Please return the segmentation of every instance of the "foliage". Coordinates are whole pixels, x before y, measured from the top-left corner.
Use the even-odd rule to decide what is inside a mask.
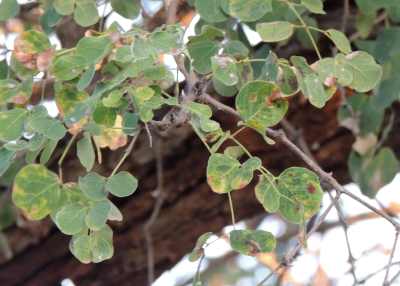
[[[0,62],[0,175],[11,173],[16,156],[24,156],[26,164],[15,175],[12,194],[12,201],[28,219],[37,220],[50,216],[61,232],[71,236],[70,251],[82,263],[100,262],[113,256],[112,230],[108,225],[109,221],[122,220],[122,215],[111,200],[112,196],[127,197],[133,194],[141,184],[131,173],[118,170],[126,156],[108,177],[94,171],[102,148],[117,149],[128,144],[126,155],[130,152],[141,129],[157,123],[160,108],[183,111],[193,129],[210,152],[207,169],[207,180],[213,192],[229,195],[233,191],[245,188],[258,176],[255,195],[267,212],[277,212],[289,222],[303,225],[319,211],[323,193],[318,175],[307,168],[292,167],[275,176],[230,133],[214,120],[210,104],[201,96],[189,99],[179,91],[179,86],[158,55],[170,54],[182,60],[181,71],[207,82],[222,97],[235,97],[235,111],[240,117],[239,132],[245,128],[255,129],[269,144],[275,144],[265,133],[284,119],[294,96],[302,96],[316,108],[324,108],[340,89],[351,90],[356,95],[344,99],[338,114],[339,122],[353,132],[356,138],[349,160],[351,176],[361,186],[364,193],[373,198],[382,186],[390,182],[398,170],[399,164],[392,150],[381,145],[387,133],[383,127],[385,111],[399,96],[399,81],[394,74],[399,70],[400,32],[397,28],[384,28],[376,41],[360,40],[353,42],[341,31],[332,28],[325,30],[319,28],[313,14],[325,14],[322,0],[201,0],[189,1],[200,15],[195,34],[184,40],[182,27],[178,24],[159,27],[150,32],[136,26],[124,33],[116,24],[105,30],[95,30],[101,19],[94,0],[40,1],[44,11],[42,27],[26,30],[17,37],[10,62]],[[230,243],[235,251],[247,255],[273,251],[277,242],[272,234],[263,230],[235,230],[230,233]],[[73,48],[56,49],[49,41],[49,32],[63,17],[71,14],[77,25],[92,28]],[[361,36],[367,39],[374,23],[364,18],[382,9],[388,9],[390,20],[398,22],[400,5],[390,1],[356,1],[361,12],[357,24]],[[55,101],[60,113],[56,118],[51,117],[43,106],[43,99],[37,104],[30,104],[35,78],[41,72],[54,81]],[[294,55],[287,59],[278,57],[272,50],[274,43],[285,45],[296,38],[315,49],[318,59],[310,64],[306,58]],[[62,176],[62,162],[76,140],[77,156],[87,173],[76,182],[64,182]],[[133,20],[141,13],[140,1],[111,0],[113,11]],[[262,41],[261,48],[268,52],[261,55],[250,45],[242,31],[244,25],[257,31]],[[3,0],[0,5],[0,22],[18,15],[19,7],[15,0]],[[333,57],[322,57],[316,40],[321,36],[328,38],[337,52]],[[52,154],[56,147],[67,143],[59,162],[60,170],[57,174],[47,168],[49,160],[61,155]],[[204,255],[203,248],[212,233],[206,233],[197,243],[190,257],[194,261]],[[234,145],[221,151],[221,146],[228,141]]]

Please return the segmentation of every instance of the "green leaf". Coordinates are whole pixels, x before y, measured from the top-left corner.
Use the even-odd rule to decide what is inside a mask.
[[[222,6],[226,12],[232,16],[237,18],[242,21],[247,22],[253,22],[258,20],[264,16],[268,12],[272,11],[271,0],[226,0],[222,1],[225,2]]]
[[[74,0],[76,1],[76,5],[74,13],[74,19],[80,26],[87,27],[95,24],[98,22],[99,18],[96,2],[93,0]]]
[[[55,100],[58,108],[63,117],[73,112],[78,104],[84,102],[88,97],[87,93],[82,91],[78,91],[73,85],[66,85],[68,84],[63,85],[59,84],[58,86],[56,83],[55,90]]]
[[[54,8],[58,14],[63,15],[69,15],[73,13],[76,0],[54,0],[53,5]]]
[[[117,117],[117,113],[116,109],[106,107],[100,102],[97,106],[93,113],[93,118],[94,122],[100,125],[103,125],[107,127],[113,127],[115,123]]]
[[[233,190],[236,190],[241,189],[247,186],[252,180],[254,171],[260,168],[262,164],[261,160],[259,158],[253,157],[244,162],[241,167],[233,172],[230,185]]]
[[[92,81],[96,71],[96,69],[95,65],[91,65],[93,66],[89,66],[87,70],[83,73],[79,80],[77,84],[77,87],[78,91],[82,91],[89,86]]]
[[[280,199],[280,195],[279,191],[276,186],[275,179],[276,178],[268,178],[264,175],[259,177],[259,181],[255,188],[255,192],[257,200],[262,204],[265,210],[271,213],[272,213],[276,212],[279,208]]]
[[[286,40],[292,36],[294,31],[293,26],[291,23],[283,21],[273,21],[275,22],[262,23],[258,23],[256,27],[256,31],[260,34],[261,38],[264,42],[278,42]]]
[[[367,53],[362,51],[358,51],[347,55],[346,67],[353,73],[353,80],[349,86],[359,92],[366,92],[371,90],[377,86],[380,81],[382,77],[382,67],[376,63],[373,57]]]
[[[87,264],[92,262],[97,263],[101,262],[108,259],[112,257],[114,252],[113,245],[113,235],[112,231],[110,227],[106,225],[101,230],[97,231],[89,231],[91,232],[84,231],[80,233],[73,236],[70,242],[69,247],[72,254],[81,262]]]
[[[239,75],[238,68],[236,64],[236,61],[230,57],[226,56],[215,56],[211,58],[213,74],[216,79],[222,83],[227,86],[231,86],[236,85],[239,81]]]
[[[380,189],[384,186],[388,184],[393,180],[399,169],[399,163],[395,155],[391,149],[387,148],[383,148],[374,156],[368,156],[362,157],[355,152],[352,152],[349,158],[349,167],[350,173],[354,181],[360,186],[362,193],[373,199]]]
[[[0,177],[6,172],[11,165],[16,156],[16,152],[14,151],[9,150],[3,147],[1,148],[0,149]]]
[[[222,154],[215,153],[210,156],[208,161],[207,170],[207,181],[209,185],[213,191],[220,194],[225,193],[232,191],[231,184],[231,179],[235,171],[239,169],[240,165],[239,161],[233,158],[226,155]]]
[[[227,20],[228,18],[223,12],[221,8],[221,4],[222,0],[195,0],[195,4],[197,11],[202,19],[207,22],[214,23],[223,22]]]
[[[107,218],[107,219],[113,221],[117,221],[121,222],[123,220],[123,216],[119,209],[110,201],[109,200],[110,208],[109,212]]]
[[[43,135],[48,138],[52,140],[57,140],[57,141],[61,139],[65,136],[66,132],[66,128],[64,126],[59,120],[48,117],[40,116],[30,116],[27,123],[30,129]]]
[[[123,132],[128,135],[135,135],[138,130],[139,124],[139,118],[137,114],[135,113],[126,112],[123,116],[123,120],[122,124]]]
[[[106,184],[106,190],[118,197],[126,197],[132,195],[136,190],[138,186],[138,182],[136,178],[129,173],[125,171],[123,171],[114,175],[110,178],[108,180]]]
[[[21,53],[22,52],[28,54],[36,54],[41,53],[51,48],[50,42],[47,35],[42,32],[35,30],[27,30],[29,31],[25,31],[20,35],[18,43],[18,47]]]
[[[219,45],[215,41],[207,40],[203,40],[201,41],[193,41],[189,42],[187,46],[188,50],[193,62],[192,63],[194,68],[197,72],[201,74],[206,74],[212,71],[211,57],[216,55],[219,49]]]
[[[278,179],[278,189],[281,194],[279,210],[280,214],[288,221],[294,223],[301,223],[310,218],[319,211],[321,202],[323,196],[323,192],[317,175],[311,171],[307,169],[299,167],[291,167],[281,173]]]
[[[184,31],[180,25],[171,25],[157,29],[151,33],[150,40],[153,49],[154,49],[159,53],[169,53],[174,51],[182,46],[183,39],[183,35]]]
[[[5,59],[0,61],[0,80],[8,79],[7,78],[7,77],[9,70],[8,64],[6,60]],[[1,93],[1,87],[0,88],[0,95]],[[1,99],[1,94],[0,97]],[[0,85],[1,86],[1,83]]]
[[[198,238],[195,246],[191,253],[189,254],[189,258],[188,258],[190,262],[194,262],[198,260],[204,253],[203,247],[206,243],[207,241],[213,234],[212,232],[208,232],[203,234]]]
[[[87,212],[87,208],[81,204],[77,203],[71,203],[73,204],[68,204],[64,206],[56,213],[54,217],[54,221],[58,228],[65,234],[69,235],[73,235],[78,233],[82,231],[85,226],[85,217]]]
[[[101,36],[99,37],[85,37],[81,39],[78,43],[76,47],[76,55],[85,61],[85,65],[94,65],[104,58],[107,54],[111,51],[112,43],[111,39],[107,36]]]
[[[120,90],[112,90],[107,96],[102,99],[102,102],[105,107],[112,108],[116,108],[120,106],[122,102],[121,99],[123,96],[123,92]]]
[[[336,78],[339,84],[343,86],[349,86],[353,80],[353,72],[345,65],[346,59],[343,54],[339,54],[334,58],[325,58],[315,63],[316,71],[319,76],[321,81],[324,82],[331,77]]]
[[[139,14],[141,8],[140,4],[140,0],[134,0],[130,1],[122,0],[111,0],[111,5],[114,11],[121,15],[122,16],[129,19],[135,19]]]
[[[352,52],[351,46],[350,42],[344,33],[340,31],[333,29],[329,29],[325,32],[327,33],[329,37],[340,51],[345,54],[348,54]]]
[[[104,227],[108,217],[111,206],[108,200],[104,200],[104,201],[95,202],[94,204],[89,207],[89,210],[85,219],[86,224],[89,229],[92,230],[99,230],[103,228]]]
[[[16,16],[18,14],[19,10],[19,5],[16,0],[2,0],[0,4],[0,21],[5,21]]]
[[[98,200],[102,200],[106,198],[107,194],[104,190],[105,182],[105,178],[101,176],[96,173],[91,172],[84,176],[85,177],[80,177],[79,180],[79,187],[88,198],[98,201]]]
[[[28,113],[27,110],[19,108],[15,108],[7,111],[0,112],[0,140],[5,141],[10,141],[15,140],[22,136],[24,129],[24,123]]]
[[[57,140],[52,140],[48,139],[41,154],[40,159],[40,164],[44,165],[45,164],[48,162],[51,156],[56,148],[59,141]]]
[[[333,93],[329,90],[325,90],[324,84],[318,74],[314,72],[308,64],[305,58],[297,56],[292,56],[291,60],[298,71],[297,75],[298,81],[300,84],[300,88],[303,93],[309,100],[311,104],[318,108],[324,107],[327,101],[332,97]]]
[[[92,261],[91,240],[91,235],[86,233],[87,232],[83,232],[81,233],[73,236],[70,242],[69,247],[70,250],[73,255],[82,263],[87,264],[91,262]]]
[[[220,95],[226,97],[233,97],[238,91],[237,87],[235,86],[227,86],[218,80],[217,80],[214,76],[212,80],[213,82],[213,86],[216,92]]]
[[[322,0],[301,0],[301,4],[305,7],[310,11],[313,13],[320,14],[326,14],[323,9],[323,4]]]
[[[92,260],[94,263],[98,263],[108,259],[112,257],[114,252],[113,245],[112,237],[113,235],[112,231],[110,227],[106,225],[105,227],[98,231],[95,231],[91,233],[91,242],[92,256]]]
[[[276,240],[274,236],[269,232],[261,230],[233,230],[230,234],[230,242],[232,249],[244,255],[253,256],[259,253],[271,252],[275,249],[276,245]]]
[[[138,87],[134,89],[130,90],[135,106],[139,114],[140,119],[144,122],[148,122],[153,119],[154,114],[153,111],[159,108],[163,105],[164,101],[159,92],[157,92],[152,88],[148,86],[143,87]]]
[[[95,161],[95,153],[93,145],[90,134],[89,133],[85,133],[83,137],[78,141],[77,146],[77,155],[81,163],[86,169],[88,172],[93,168]]]
[[[54,211],[59,199],[60,195],[59,181],[57,175],[47,169],[42,165],[32,164],[24,167],[19,171],[15,178],[12,195],[12,198],[15,205],[21,209],[27,217],[33,220],[38,220],[42,219]]]
[[[72,53],[70,53],[57,57],[53,62],[51,68],[51,73],[58,79],[64,81],[72,80],[82,73],[86,66],[86,60],[83,58]]]
[[[266,128],[275,125],[281,121],[288,109],[288,103],[286,100],[278,99],[270,102],[270,97],[272,96],[275,86],[271,83],[264,81],[252,81],[243,86],[236,98],[236,108],[247,125],[255,129],[264,135]]]

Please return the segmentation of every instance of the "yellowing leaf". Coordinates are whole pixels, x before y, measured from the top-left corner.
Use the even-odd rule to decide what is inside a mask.
[[[59,181],[57,175],[47,169],[42,165],[32,164],[26,166],[19,171],[15,178],[12,195],[13,202],[21,209],[27,217],[33,220],[38,220],[42,219],[54,211],[57,206],[60,195]]]

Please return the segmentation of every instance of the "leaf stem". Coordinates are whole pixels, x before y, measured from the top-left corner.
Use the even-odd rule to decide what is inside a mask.
[[[75,133],[69,141],[60,158],[58,162],[59,170],[59,175],[61,182],[63,181],[62,170],[62,165],[65,158],[67,154],[72,146],[72,145],[79,133]]]
[[[291,11],[293,12],[300,22],[305,29],[308,36],[314,48],[319,59],[322,59],[322,57],[318,47],[314,38],[311,33],[309,26],[305,23],[301,16],[293,5],[293,4],[287,1],[286,2]]]
[[[124,162],[128,156],[131,152],[140,134],[140,129],[139,132],[135,135],[126,149],[123,155],[120,160],[115,167],[110,175],[111,178],[118,170]]]
[[[226,193],[228,194],[229,204],[231,215],[232,223],[234,230],[235,228],[235,223],[236,225],[235,216],[233,202],[232,197],[230,192]]]

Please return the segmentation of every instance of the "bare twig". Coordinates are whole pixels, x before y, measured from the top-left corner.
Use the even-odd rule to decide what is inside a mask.
[[[158,217],[165,199],[164,186],[163,165],[162,142],[162,138],[157,138],[156,142],[155,151],[156,160],[157,180],[157,188],[155,192],[156,200],[151,216],[145,224],[143,228],[146,243],[147,253],[148,284],[150,286],[151,286],[154,281],[154,252],[152,236],[151,229]]]
[[[390,270],[393,265],[393,258],[396,251],[398,240],[400,233],[399,231],[396,231],[396,233],[393,245],[389,259],[389,260],[383,284],[383,286],[387,286],[390,285],[389,280],[389,278]]]
[[[348,252],[348,258],[350,265],[350,271],[353,277],[354,283],[357,284],[358,280],[355,271],[355,263],[356,259],[355,259],[352,251],[348,233],[348,225],[347,223],[342,209],[338,203],[336,203],[335,206],[338,215],[339,221],[340,224],[343,229],[345,236],[346,244]],[[332,202],[334,202],[334,198],[330,192],[328,192]]]
[[[343,15],[342,20],[341,29],[345,34],[347,29],[348,24],[348,20],[350,15],[350,1],[348,0],[342,0],[344,1],[343,6]]]
[[[389,267],[389,265],[385,265],[385,266],[377,270],[372,273],[371,273],[360,280],[359,279],[359,284],[363,284],[368,280],[385,270]],[[400,265],[400,261],[399,261],[391,263],[391,266]],[[389,285],[392,283],[393,279],[392,279]],[[395,277],[396,276],[392,277],[395,278]]]

